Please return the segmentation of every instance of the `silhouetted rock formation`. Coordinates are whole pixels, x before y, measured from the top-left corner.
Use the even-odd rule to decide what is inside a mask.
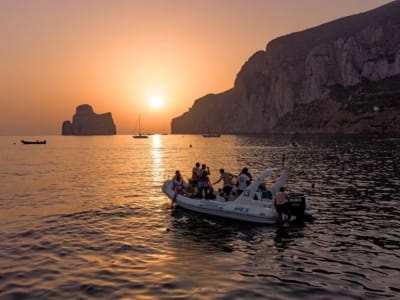
[[[400,132],[400,1],[395,1],[368,12],[343,18],[300,32],[277,38],[268,44],[266,50],[257,52],[244,64],[237,77],[233,88],[221,94],[210,94],[197,100],[189,111],[171,121],[171,133],[201,133],[210,131],[225,133],[311,132],[341,132],[346,133],[369,132]]]
[[[73,129],[71,121],[64,121],[62,125],[62,135],[73,135]]]
[[[62,135],[116,135],[116,128],[112,116],[110,112],[102,114],[98,114],[94,113],[93,109],[89,104],[84,104],[77,107],[75,115],[73,117],[72,123],[69,121],[64,121],[62,125]]]

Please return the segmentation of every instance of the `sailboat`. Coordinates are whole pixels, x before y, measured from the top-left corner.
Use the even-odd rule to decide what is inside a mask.
[[[148,136],[143,134],[141,134],[140,123],[140,114],[139,116],[139,120],[138,125],[139,123],[138,129],[139,127],[139,131],[138,135],[134,135],[133,138],[148,138]]]

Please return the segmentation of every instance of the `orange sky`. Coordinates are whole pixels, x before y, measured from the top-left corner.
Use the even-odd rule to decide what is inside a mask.
[[[35,135],[60,134],[62,121],[71,120],[77,105],[86,103],[91,104],[97,113],[112,112],[119,134],[131,134],[136,130],[138,113],[142,116],[142,132],[169,132],[171,119],[187,111],[194,100],[207,94],[221,92],[232,87],[236,75],[244,63],[254,52],[265,48],[267,42],[276,37],[311,27],[344,16],[365,11],[389,2],[385,0],[208,0],[195,1],[187,0],[67,0],[0,0],[0,135]],[[163,103],[161,108],[155,109],[149,105],[150,97],[158,97]]]

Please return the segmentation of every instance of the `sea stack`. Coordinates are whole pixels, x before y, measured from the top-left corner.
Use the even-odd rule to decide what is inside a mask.
[[[93,110],[92,106],[88,104],[84,104],[77,106],[75,116],[74,114],[72,121],[64,121],[62,125],[62,135],[116,135],[116,127],[113,120],[111,112],[109,112],[102,114],[96,114]]]

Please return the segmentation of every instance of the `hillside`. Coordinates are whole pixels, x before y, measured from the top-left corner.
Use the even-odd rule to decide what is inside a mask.
[[[196,100],[188,112],[172,120],[171,125],[171,133],[200,133],[207,132],[236,133],[301,132],[341,132],[346,133],[369,132],[400,132],[400,1],[396,1],[367,12],[343,18],[309,29],[277,38],[268,44],[265,51],[258,51],[243,65],[236,78],[233,88],[223,93],[207,95]]]

